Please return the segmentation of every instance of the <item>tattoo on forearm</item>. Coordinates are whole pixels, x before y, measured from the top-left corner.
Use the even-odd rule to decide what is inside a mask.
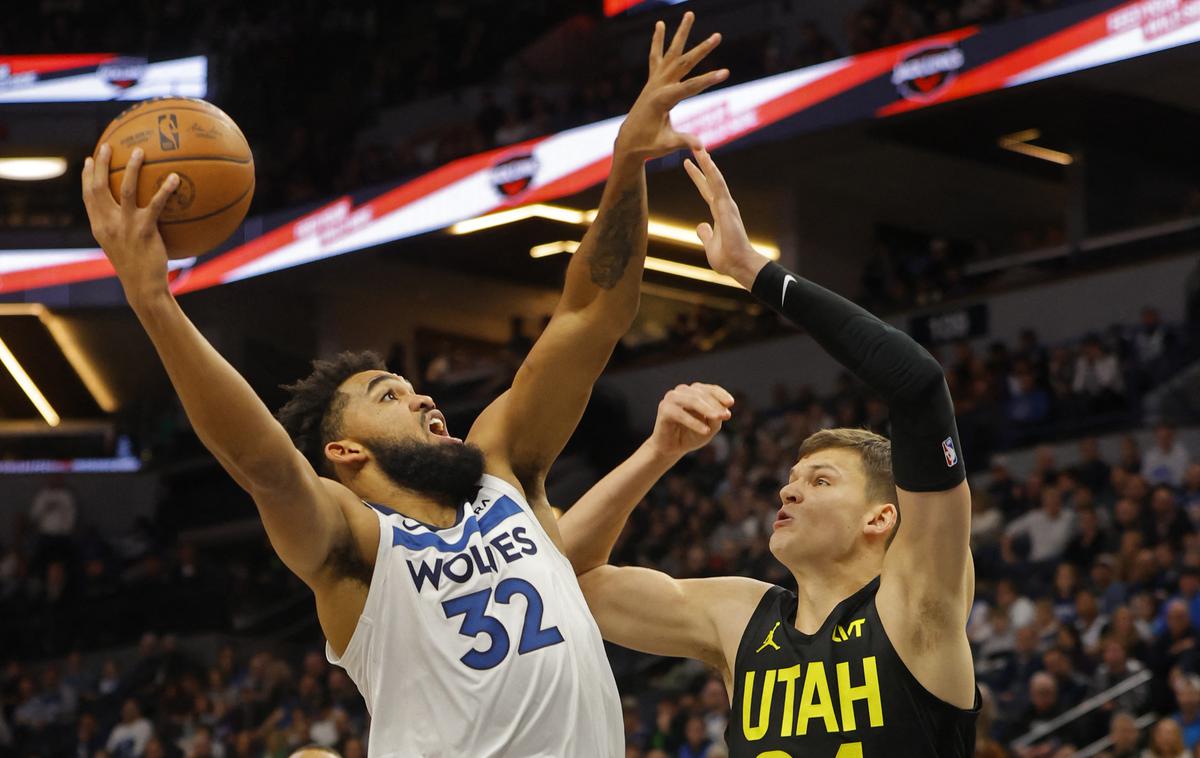
[[[601,229],[597,230],[596,244],[588,259],[592,283],[604,289],[612,289],[621,281],[630,260],[642,245],[645,225],[642,215],[643,195],[640,186],[624,191],[604,215]]]

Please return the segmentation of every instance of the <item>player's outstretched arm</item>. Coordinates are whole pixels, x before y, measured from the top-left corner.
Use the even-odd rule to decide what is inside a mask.
[[[948,701],[969,708],[974,696],[973,672],[964,630],[973,582],[969,548],[970,502],[952,403],[941,367],[931,355],[907,335],[895,329],[853,303],[759,255],[750,245],[738,210],[723,176],[707,152],[700,150],[684,166],[713,212],[714,225],[702,224],[697,230],[713,270],[732,276],[756,298],[808,331],[831,355],[889,402],[893,469],[903,521],[884,563],[877,605],[897,649],[924,686]]]
[[[567,269],[562,296],[550,322],[520,368],[511,388],[480,415],[468,438],[487,452],[489,471],[520,485],[541,513],[549,512],[541,489],[544,476],[578,424],[592,388],[617,343],[631,325],[638,309],[647,235],[645,161],[683,148],[699,146],[696,138],[674,131],[667,114],[679,102],[726,78],[726,70],[685,78],[720,41],[716,34],[689,50],[684,50],[693,18],[689,11],[669,46],[664,50],[665,25],[657,23],[650,52],[650,73],[646,84],[618,133],[610,174],[597,215]],[[552,519],[541,519],[553,536],[556,532]]]
[[[729,686],[732,681],[732,673],[741,636],[755,609],[771,584],[744,577],[728,577],[678,580],[658,571],[640,567],[603,565],[579,576],[580,586],[605,640],[649,654],[693,658],[720,670]]]
[[[172,173],[145,209],[136,206],[136,188],[144,155],[136,149],[123,176],[120,204],[114,200],[109,188],[110,146],[103,145],[96,160],[86,159],[83,174],[83,196],[94,235],[115,269],[130,304],[153,343],[197,435],[234,479],[255,498],[271,542],[285,564],[310,585],[318,578],[332,544],[346,533],[347,524],[330,485],[324,485],[282,428],[244,379],[221,357],[184,314],[168,289],[166,250],[156,225],[158,216],[179,181]]]
[[[653,432],[634,454],[596,484],[560,518],[558,523],[564,546],[564,553],[571,561],[577,575],[607,563],[612,550],[631,512],[658,480],[685,455],[708,444],[729,417],[734,398],[727,391],[716,385],[694,383],[690,385],[679,385],[665,395],[659,405]]]
[[[729,685],[741,633],[769,584],[741,577],[677,580],[664,573],[644,568],[607,565],[609,555],[631,511],[658,479],[685,454],[708,443],[728,417],[734,398],[717,385],[696,384],[676,386],[660,403],[652,436],[627,460],[598,483],[561,517],[560,524],[567,554],[576,570],[582,591],[605,639],[650,654],[694,658],[719,669]]]

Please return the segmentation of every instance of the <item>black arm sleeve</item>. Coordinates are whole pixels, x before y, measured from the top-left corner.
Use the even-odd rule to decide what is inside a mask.
[[[907,491],[928,492],[951,490],[966,478],[951,397],[940,364],[907,334],[895,329],[852,302],[804,278],[798,277],[771,261],[759,272],[751,291],[756,298],[808,332],[833,357],[886,400],[890,408],[893,470],[896,484]]]

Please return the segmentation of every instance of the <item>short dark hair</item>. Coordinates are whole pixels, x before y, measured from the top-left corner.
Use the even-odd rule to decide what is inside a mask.
[[[357,373],[372,370],[386,370],[385,361],[374,351],[344,351],[330,360],[314,360],[310,375],[292,384],[282,386],[292,397],[278,410],[277,417],[295,445],[319,474],[332,475],[333,470],[324,453],[324,448],[327,443],[340,437],[343,413],[349,397],[338,390],[346,380]]]

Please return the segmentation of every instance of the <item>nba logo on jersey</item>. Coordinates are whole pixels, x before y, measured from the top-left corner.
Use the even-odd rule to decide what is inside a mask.
[[[952,467],[957,464],[958,458],[952,437],[947,437],[941,444],[947,467]]]

